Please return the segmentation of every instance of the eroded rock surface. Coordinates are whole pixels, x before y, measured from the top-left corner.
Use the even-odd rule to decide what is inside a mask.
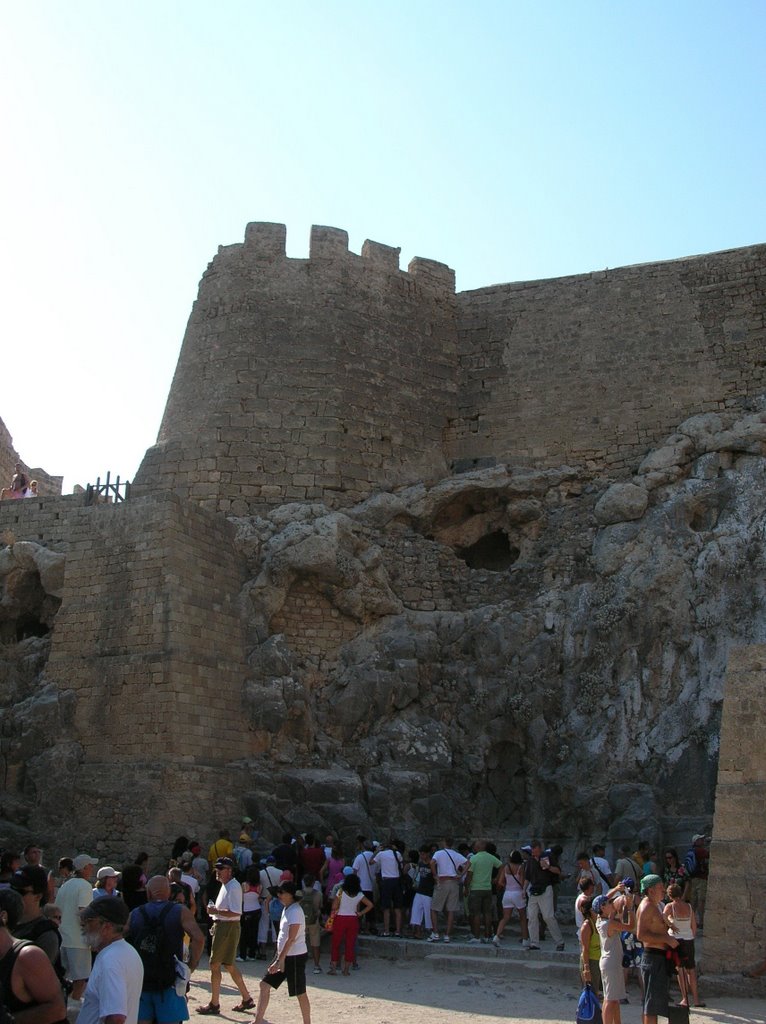
[[[690,418],[643,460],[633,481],[613,484],[564,467],[543,471],[504,465],[377,496],[341,513],[317,505],[284,505],[265,516],[234,520],[252,575],[241,596],[251,649],[244,699],[256,740],[255,793],[273,821],[303,827],[430,829],[514,834],[520,828],[563,836],[606,834],[626,839],[654,828],[658,816],[710,815],[714,790],[721,690],[729,647],[764,639],[763,510],[766,505],[766,414],[758,406],[747,412],[712,414]]]

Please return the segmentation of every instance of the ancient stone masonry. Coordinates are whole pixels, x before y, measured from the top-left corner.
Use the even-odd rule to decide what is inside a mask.
[[[137,843],[159,853],[180,832],[209,835],[216,822],[250,812],[268,837],[288,828],[337,830],[343,838],[392,829],[413,840],[448,829],[456,835],[491,834],[509,842],[540,832],[568,850],[599,837],[614,845],[642,838],[687,846],[693,831],[709,831],[713,817],[723,692],[730,654],[766,644],[763,510],[766,505],[764,246],[650,266],[456,294],[450,269],[423,259],[400,271],[397,250],[368,241],[356,256],[342,231],[314,228],[309,259],[287,259],[282,225],[249,225],[244,244],[222,248],[204,276],[185,338],[157,444],[147,452],[129,502],[85,508],[78,496],[0,503],[0,584],[3,792],[0,841],[33,834],[62,852],[77,840],[118,861]],[[739,833],[719,804],[737,778],[759,785],[748,764],[724,753],[715,828],[732,847]],[[756,677],[745,652],[729,664],[730,716],[744,715]]]
[[[347,233],[329,228],[313,228],[309,260],[286,259],[284,225],[250,224],[243,244],[221,248],[204,276],[188,327],[156,448],[149,450],[135,481],[136,493],[170,489],[212,510],[238,514],[292,500],[322,500],[345,505],[369,494],[372,481],[382,487],[439,477],[447,471],[442,441],[446,414],[455,412],[456,354],[454,273],[441,264],[415,258],[405,274],[398,269],[399,250],[367,241],[360,257],[348,252]]]
[[[721,746],[711,862],[708,920],[705,930],[705,969],[710,972],[739,971],[744,963],[760,961],[766,940],[766,919],[763,914],[766,889],[766,760],[763,749],[764,709],[766,702],[766,645],[762,644],[735,649],[729,659],[726,683],[726,698],[721,729]],[[732,886],[732,878],[740,879]]]
[[[627,477],[649,449],[688,415],[725,409],[766,389],[766,246],[552,280],[498,286],[454,294],[454,273],[442,264],[415,258],[405,273],[399,269],[397,249],[366,241],[360,257],[348,252],[346,232],[314,227],[308,260],[286,258],[284,225],[250,224],[243,243],[222,248],[205,273],[188,327],[156,447],[149,450],[135,481],[140,493],[168,488],[211,509],[238,515],[294,500],[321,500],[333,507],[347,506],[379,489],[440,478],[448,465],[460,471],[505,461],[552,466],[564,463]]]

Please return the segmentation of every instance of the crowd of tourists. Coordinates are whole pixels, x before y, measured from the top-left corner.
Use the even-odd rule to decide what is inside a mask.
[[[0,983],[9,1013],[24,1011],[24,1024],[56,1024],[77,1015],[78,1024],[96,1024],[106,1016],[123,1016],[128,1024],[187,1020],[189,979],[208,950],[211,998],[195,1012],[216,1017],[221,1013],[220,996],[224,969],[240,994],[234,1013],[252,1014],[253,1024],[262,1024],[272,992],[286,982],[289,995],[296,998],[304,1024],[311,1024],[305,972],[349,975],[358,968],[357,939],[359,933],[440,943],[456,941],[456,925],[469,945],[508,943],[511,921],[523,949],[536,950],[549,939],[558,953],[566,946],[555,910],[562,880],[573,877],[578,893],[575,904],[581,979],[604,998],[604,1024],[618,1024],[630,971],[637,971],[647,1024],[668,1008],[668,958],[677,970],[681,1006],[699,1005],[694,938],[703,924],[709,858],[707,837],[697,834],[682,859],[672,848],[658,856],[647,844],[622,849],[613,869],[600,845],[576,855],[575,871],[564,872],[561,848],[533,840],[501,857],[492,841],[456,843],[449,837],[411,849],[394,838],[379,842],[359,834],[351,855],[335,836],[286,835],[265,855],[249,818],[244,818],[235,843],[224,829],[206,851],[194,838],[178,837],[160,871],[150,876],[146,852],[117,869],[83,853],[59,861],[56,869],[43,868],[39,846],[0,855]],[[264,960],[265,971],[254,996],[239,966],[249,960]],[[322,962],[322,938],[329,933],[329,960]]]

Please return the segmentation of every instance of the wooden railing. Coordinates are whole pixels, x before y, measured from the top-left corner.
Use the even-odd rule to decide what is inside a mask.
[[[85,504],[89,505],[118,503],[127,500],[130,496],[130,482],[126,480],[121,482],[119,474],[113,483],[111,479],[111,474],[108,470],[104,483],[98,476],[96,483],[87,485],[85,493]]]

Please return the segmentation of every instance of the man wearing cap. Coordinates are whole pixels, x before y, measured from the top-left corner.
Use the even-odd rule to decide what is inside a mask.
[[[138,951],[145,966],[139,1010],[139,1021],[143,1024],[170,1024],[189,1019],[187,999],[176,991],[175,959],[183,961],[184,935],[188,935],[190,940],[189,972],[194,973],[204,948],[204,937],[190,909],[181,903],[171,902],[170,880],[161,875],[155,875],[147,883],[147,904],[134,909],[130,915],[127,939]],[[161,926],[166,940],[162,946],[167,961],[155,951],[142,953],[142,939],[154,926]]]
[[[124,936],[128,922],[129,909],[120,897],[105,896],[94,901],[81,912],[80,920],[87,947],[98,953],[84,995],[82,1008],[77,1019],[77,1024],[137,1024],[144,971],[141,959],[136,950],[126,942]]]
[[[272,894],[283,906],[275,956],[260,984],[258,1004],[255,1017],[251,1024],[266,1024],[264,1017],[269,1003],[271,990],[279,988],[283,982],[287,980],[289,996],[297,998],[301,1012],[303,1024],[310,1024],[310,1005],[306,990],[305,968],[308,955],[305,933],[305,917],[300,901],[296,897],[296,885],[292,882],[284,882],[272,889]]]
[[[669,980],[666,965],[666,949],[678,947],[678,941],[670,935],[659,906],[664,897],[664,887],[662,879],[656,874],[644,875],[641,881],[641,892],[646,897],[639,906],[636,919],[636,937],[644,946],[640,966],[643,982],[643,1024],[657,1024],[658,1015],[668,1016]]]
[[[80,912],[92,902],[93,896],[91,881],[94,867],[99,861],[85,854],[80,854],[73,859],[74,874],[62,884],[57,895],[56,904],[62,912],[61,932],[62,942],[61,955],[67,978],[72,983],[71,1000],[76,1001],[81,999],[91,972],[91,958],[90,951],[81,931]]]
[[[242,914],[243,898],[241,885],[234,877],[235,862],[229,857],[220,857],[215,863],[215,872],[221,887],[215,901],[207,904],[208,915],[213,919],[210,959],[211,977],[211,994],[209,1003],[199,1008],[197,1012],[204,1015],[220,1015],[220,991],[222,979],[222,967],[225,967],[240,992],[241,1002],[233,1007],[233,1011],[240,1012],[253,1008],[255,1004],[235,962],[240,936],[240,919]]]

